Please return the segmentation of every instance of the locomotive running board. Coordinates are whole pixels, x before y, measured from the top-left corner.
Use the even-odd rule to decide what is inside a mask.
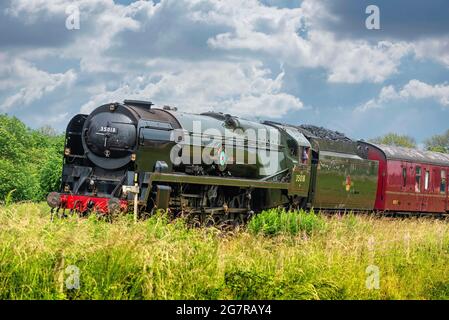
[[[272,182],[268,181],[258,180],[245,179],[227,178],[220,177],[202,176],[194,176],[181,174],[161,173],[150,173],[146,182],[150,185],[154,182],[160,182],[181,183],[194,184],[215,185],[235,187],[248,187],[268,189],[289,189],[289,183]]]

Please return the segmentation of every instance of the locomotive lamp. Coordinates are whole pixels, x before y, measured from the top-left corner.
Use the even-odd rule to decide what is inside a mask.
[[[95,188],[95,181],[92,179],[90,179],[89,182],[89,190],[93,191]]]
[[[136,159],[136,154],[134,153],[132,154],[131,155],[131,161],[135,161]]]
[[[71,154],[71,149],[69,148],[65,148],[64,153],[67,157],[68,156]]]

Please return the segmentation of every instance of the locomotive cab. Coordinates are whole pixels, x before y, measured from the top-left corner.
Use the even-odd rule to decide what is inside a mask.
[[[311,174],[311,144],[301,131],[296,127],[269,121],[263,122],[265,123],[274,126],[281,132],[283,143],[286,147],[284,150],[285,162],[284,167],[291,168],[289,171],[290,178],[288,191],[288,195],[293,198],[297,206],[303,206],[306,202],[309,194],[309,190]]]

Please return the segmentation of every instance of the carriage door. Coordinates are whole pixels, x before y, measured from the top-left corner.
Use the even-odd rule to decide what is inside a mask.
[[[423,167],[422,176],[423,174],[423,186],[422,191],[423,189],[422,196],[422,206],[421,211],[426,212],[431,211],[429,207],[429,200],[431,192],[431,168],[427,167]]]
[[[402,171],[402,183],[404,187],[402,188],[403,192],[403,197],[401,201],[401,208],[406,211],[411,212],[409,211],[414,211],[416,207],[415,202],[415,198],[413,195],[415,191],[415,168],[412,163],[406,162],[404,165],[405,170]]]
[[[422,193],[423,189],[422,182],[422,170],[421,166],[418,165],[414,167],[414,178],[415,176],[414,185],[414,190],[415,194],[414,201],[415,202],[413,206],[414,210],[418,212],[422,210]]]
[[[448,185],[449,177],[449,171],[445,170],[441,170],[441,176],[440,193],[444,195],[445,195],[445,211],[449,211],[449,189]]]
[[[410,164],[406,162],[402,162],[401,169],[401,194],[399,199],[399,203],[400,207],[398,209],[406,211],[411,209],[411,203],[409,198],[411,197],[407,196],[411,190],[411,186],[413,185],[410,178],[411,165]]]

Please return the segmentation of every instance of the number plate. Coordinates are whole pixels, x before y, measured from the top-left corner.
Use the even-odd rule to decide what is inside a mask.
[[[100,133],[109,133],[116,134],[118,133],[118,129],[114,127],[103,126],[102,125],[98,131]]]

